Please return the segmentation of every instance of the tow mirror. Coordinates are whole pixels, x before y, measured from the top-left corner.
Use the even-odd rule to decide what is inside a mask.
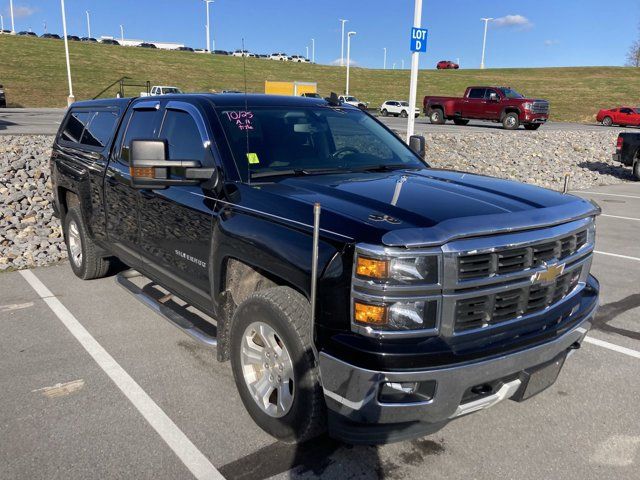
[[[414,151],[420,158],[424,158],[426,153],[426,141],[424,137],[418,135],[414,135],[410,137],[409,144],[410,149]]]
[[[194,160],[168,160],[168,146],[166,140],[132,140],[129,157],[131,181],[133,187],[139,189],[162,189],[172,186],[197,185],[206,181],[215,187],[218,182],[218,174],[217,169],[203,167],[200,161]]]

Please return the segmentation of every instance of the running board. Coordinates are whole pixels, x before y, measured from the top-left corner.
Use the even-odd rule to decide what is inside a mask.
[[[131,279],[144,276],[135,270],[127,270],[116,275],[116,281],[139,301],[147,306],[166,320],[179,329],[196,340],[210,347],[217,347],[217,337],[205,332],[185,316],[185,314],[179,311],[180,306],[172,307],[170,302],[172,295],[170,294],[165,295],[158,299],[154,298],[150,294],[145,293],[144,289],[135,284]]]

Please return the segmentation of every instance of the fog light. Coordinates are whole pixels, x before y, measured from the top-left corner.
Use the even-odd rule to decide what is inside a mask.
[[[436,381],[431,380],[422,382],[386,382],[381,384],[379,395],[379,401],[382,403],[410,403],[425,402],[431,400],[435,394],[436,386]]]

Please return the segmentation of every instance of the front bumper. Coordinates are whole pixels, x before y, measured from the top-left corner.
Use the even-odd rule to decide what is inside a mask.
[[[326,402],[330,412],[330,431],[333,436],[352,443],[381,443],[418,437],[438,430],[453,418],[491,406],[518,393],[520,385],[514,381],[523,371],[552,361],[581,343],[591,326],[591,322],[597,308],[597,300],[584,305],[574,313],[577,323],[567,332],[551,341],[524,350],[490,359],[441,368],[415,371],[403,371],[383,372],[364,369],[347,363],[324,352],[320,353],[319,362]],[[436,381],[435,393],[430,400],[410,403],[384,403],[379,400],[379,394],[382,383],[425,382]],[[505,379],[495,394],[463,403],[463,397],[471,388]]]
[[[544,114],[537,114],[524,112],[522,123],[546,123],[548,119],[548,116]]]

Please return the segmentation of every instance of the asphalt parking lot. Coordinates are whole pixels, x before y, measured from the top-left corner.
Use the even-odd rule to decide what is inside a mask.
[[[0,135],[15,134],[39,134],[54,135],[64,115],[65,109],[47,108],[12,108],[10,109],[0,109]],[[493,131],[503,131],[501,124],[481,121],[472,121],[466,126],[457,126],[450,122],[443,125],[434,125],[422,114],[416,120],[416,132],[421,133],[485,133]],[[562,122],[549,122],[541,129],[552,131],[586,131],[601,130],[606,127],[596,124],[585,124]],[[406,132],[407,120],[399,117],[380,117],[380,120],[395,131]],[[524,128],[519,130],[524,133]],[[378,112],[373,112],[376,116]],[[530,134],[534,132],[526,132]]]
[[[598,221],[598,240],[593,271],[602,284],[602,307],[586,343],[567,362],[555,386],[523,404],[505,401],[494,408],[458,419],[434,435],[417,440],[376,447],[350,447],[323,437],[300,447],[278,443],[259,429],[246,413],[237,394],[229,363],[217,364],[214,351],[195,342],[141,304],[115,283],[113,277],[86,282],[76,279],[67,264],[0,275],[0,479],[214,478],[243,479],[283,478],[359,478],[588,479],[639,479],[640,464],[640,321],[640,243],[640,185],[624,184],[579,193],[600,203],[604,214]]]

